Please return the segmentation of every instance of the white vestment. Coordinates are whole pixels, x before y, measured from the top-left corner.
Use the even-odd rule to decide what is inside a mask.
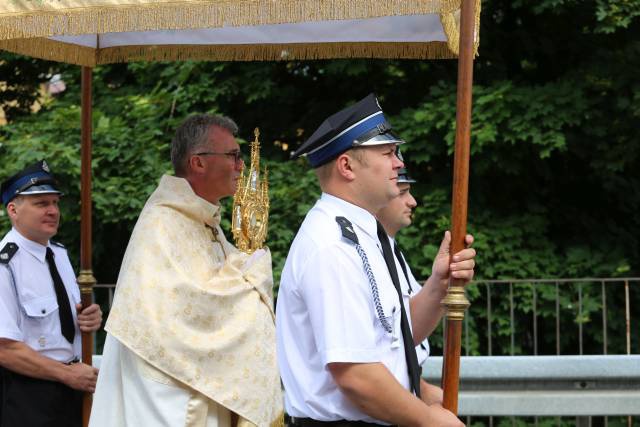
[[[122,265],[110,314],[105,328],[109,334],[105,347],[90,422],[90,427],[137,427],[156,426],[181,427],[228,426],[230,411],[239,415],[238,426],[270,427],[282,424],[282,395],[275,353],[275,315],[273,311],[271,261],[269,252],[248,256],[226,241],[221,229],[219,208],[196,195],[186,180],[164,175],[159,185],[145,205],[132,234]]]
[[[93,403],[90,426],[95,427],[135,426],[200,427],[230,427],[230,411],[209,399],[200,393],[183,384],[179,383],[147,363],[109,334],[106,340],[100,369],[110,374],[100,378],[100,389],[110,391],[96,394]],[[120,392],[111,393],[116,390]]]

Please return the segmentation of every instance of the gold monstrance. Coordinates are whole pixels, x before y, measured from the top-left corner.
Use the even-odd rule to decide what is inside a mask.
[[[267,170],[265,166],[263,176],[260,180],[260,144],[258,138],[260,133],[258,127],[254,131],[255,139],[251,144],[251,159],[249,171],[246,175],[243,170],[238,182],[237,188],[234,198],[232,220],[232,232],[237,247],[242,251],[249,254],[263,247],[267,232],[269,206]]]

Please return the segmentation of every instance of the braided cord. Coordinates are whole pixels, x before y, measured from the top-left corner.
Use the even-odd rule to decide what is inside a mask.
[[[383,327],[388,333],[392,333],[392,328],[384,314],[384,312],[381,304],[378,290],[378,286],[373,273],[366,254],[360,245],[356,243],[355,245],[356,249],[362,260],[364,269],[369,281],[371,289],[374,302],[375,309],[378,317]]]

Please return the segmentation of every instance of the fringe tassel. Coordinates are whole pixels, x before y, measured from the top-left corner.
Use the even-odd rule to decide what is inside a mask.
[[[98,65],[97,60],[97,51],[93,48],[59,42],[44,38],[33,38],[31,39],[22,39],[0,40],[0,49],[19,54],[30,56],[36,58],[61,62],[82,66],[94,67]]]
[[[172,61],[195,60],[234,61],[267,61],[312,60],[338,58],[385,58],[408,59],[444,59],[455,58],[455,54],[450,49],[446,42],[414,43],[335,43],[313,44],[271,44],[249,45],[191,45],[131,46],[101,49],[98,53],[93,49],[54,41],[47,39],[23,39],[19,40],[0,41],[0,49],[44,59],[70,63],[84,66],[137,61]]]
[[[440,18],[445,34],[447,37],[447,43],[449,48],[456,58],[459,54],[460,30],[460,15],[461,11],[459,9],[452,12],[440,14]],[[480,39],[479,31],[480,29],[480,22],[481,2],[480,0],[476,0],[475,9],[475,18],[474,27],[475,31],[474,48],[474,56],[478,56],[478,51]]]
[[[178,1],[139,0],[139,4],[118,5],[115,0],[67,0],[64,6],[34,6],[32,2],[9,3],[0,14],[0,40],[19,38],[48,37],[58,35],[98,34],[108,32],[144,31],[164,29],[187,29],[230,26],[242,26],[305,22],[327,20],[363,19],[384,16],[394,16],[418,14],[450,13],[460,8],[460,0],[286,0],[186,0]]]
[[[160,46],[154,47],[140,46],[106,49],[100,53],[99,63],[127,62],[143,60],[164,61],[203,60],[232,61],[261,61],[312,60],[338,58],[379,58],[422,59],[429,58],[436,59],[453,58],[454,56],[445,42],[433,42],[429,43],[346,43],[239,45],[195,46]]]

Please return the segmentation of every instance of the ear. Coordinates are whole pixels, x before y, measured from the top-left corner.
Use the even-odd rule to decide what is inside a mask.
[[[201,156],[191,155],[188,160],[188,164],[189,170],[193,173],[194,173],[198,174],[203,172],[205,168],[205,165],[203,161]]]
[[[17,215],[17,213],[16,204],[12,201],[10,202],[9,202],[6,208],[8,214],[11,219],[15,219]]]
[[[336,160],[335,166],[340,176],[349,181],[355,180],[356,175],[354,169],[354,165],[356,162],[354,158],[350,157],[347,153],[340,154]]]

